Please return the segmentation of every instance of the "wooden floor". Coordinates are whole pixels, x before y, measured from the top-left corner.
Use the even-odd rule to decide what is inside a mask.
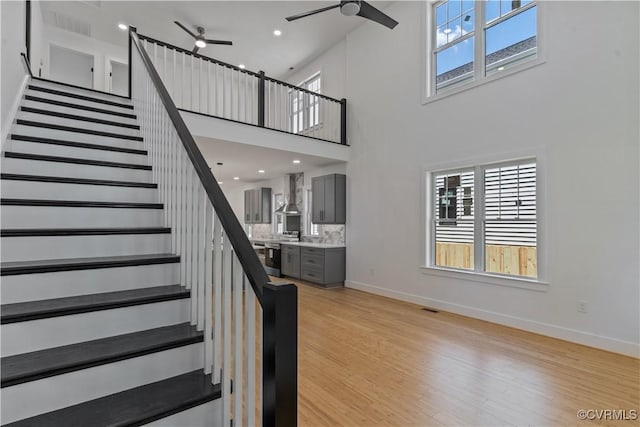
[[[591,424],[637,426],[639,421],[579,421],[576,414],[579,409],[620,409],[640,411],[640,360],[444,312],[430,313],[418,306],[348,289],[323,290],[306,285],[299,285],[299,426],[389,426],[534,425],[555,426]]]

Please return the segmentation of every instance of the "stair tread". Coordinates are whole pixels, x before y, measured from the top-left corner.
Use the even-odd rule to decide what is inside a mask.
[[[205,375],[202,369],[159,381],[72,406],[8,424],[6,427],[32,427],[45,425],[49,427],[79,427],[92,426],[96,427],[119,426],[139,426],[213,400],[221,397],[220,384],[211,385],[211,375]]]
[[[122,127],[130,129],[138,130],[140,129],[139,125],[117,122],[112,120],[108,120],[78,115],[76,114],[64,113],[32,107],[22,106],[19,110],[26,113],[31,113],[56,117],[72,120],[89,122],[99,124],[111,126]]]
[[[101,98],[70,92],[66,90],[54,89],[42,86],[38,86],[37,84],[29,84],[28,89],[36,91],[43,92],[55,95],[84,100],[86,101],[95,102],[127,109],[133,109],[133,105],[126,103],[126,99],[122,99],[122,101],[113,101]]]
[[[5,387],[91,367],[114,362],[202,341],[203,333],[198,331],[189,322],[176,325],[168,326],[115,336],[16,355],[4,357],[0,360],[1,368],[1,384]]]
[[[0,276],[11,275],[49,272],[79,270],[98,268],[106,268],[167,263],[179,262],[180,258],[178,255],[170,254],[149,254],[145,255],[136,255],[78,258],[50,259],[46,260],[13,261],[0,263]]]
[[[40,175],[14,174],[10,173],[0,173],[0,179],[5,180],[34,181],[41,182],[62,183],[88,185],[122,186],[125,187],[137,187],[155,189],[157,188],[157,184],[153,183],[149,183],[129,181],[122,181],[68,177],[63,177]]]
[[[98,150],[119,152],[142,155],[148,155],[147,151],[142,149],[128,148],[111,145],[87,143],[75,141],[71,141],[34,136],[26,135],[12,134],[10,138],[13,141],[17,141],[48,144],[78,148],[94,149]]]
[[[83,313],[94,311],[117,308],[183,298],[187,298],[190,294],[187,289],[179,285],[167,285],[146,288],[67,297],[7,304],[0,305],[0,323],[5,324],[23,321],[40,319],[65,315]]]
[[[28,153],[14,152],[5,152],[4,154],[5,158],[24,159],[28,160],[47,161],[63,163],[82,164],[97,166],[145,170],[152,170],[152,166],[141,164],[106,161],[89,159],[67,157],[44,155]]]
[[[26,229],[0,229],[0,237],[8,237],[61,236],[84,236],[88,235],[141,234],[169,234],[172,228],[164,227],[115,227],[113,228],[48,228]]]
[[[21,119],[17,119],[15,124],[19,125],[37,127],[56,130],[79,133],[99,136],[138,141],[143,141],[143,137],[139,136],[129,135],[112,132],[103,131],[71,126],[55,124],[53,123],[45,123],[31,120]]]
[[[105,109],[77,104],[71,102],[67,102],[50,99],[32,95],[26,95],[24,100],[30,101],[49,104],[69,108],[77,109],[85,111],[117,116],[132,119],[137,119],[135,114],[126,113]]]
[[[0,205],[11,206],[44,206],[67,207],[82,207],[105,208],[122,208],[145,209],[162,209],[163,205],[159,203],[129,202],[94,201],[61,200],[45,199],[30,199],[8,198],[0,198]]]

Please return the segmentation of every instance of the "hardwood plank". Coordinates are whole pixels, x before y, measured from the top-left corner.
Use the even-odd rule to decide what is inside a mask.
[[[295,282],[299,288],[299,425],[304,426],[418,426],[505,425],[580,425],[576,415],[577,409],[640,409],[640,360],[519,330],[445,312],[431,313],[418,306],[350,289],[320,289]],[[609,420],[594,424],[630,426],[635,422]]]

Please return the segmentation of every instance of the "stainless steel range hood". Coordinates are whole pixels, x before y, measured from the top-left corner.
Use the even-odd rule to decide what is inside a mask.
[[[295,174],[289,174],[288,179],[288,183],[285,178],[285,192],[288,184],[288,193],[289,195],[284,205],[277,209],[275,212],[281,214],[294,216],[303,214],[297,203],[296,196],[296,181]]]

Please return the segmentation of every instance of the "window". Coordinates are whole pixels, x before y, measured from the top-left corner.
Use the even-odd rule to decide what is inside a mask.
[[[431,173],[432,188],[430,238],[432,258],[428,264],[436,267],[532,278],[537,278],[537,186],[536,161],[530,159],[495,165],[487,165],[448,171]]]
[[[319,235],[318,225],[312,222],[312,190],[306,190],[305,215],[305,228],[307,235]]]
[[[284,220],[282,214],[274,214],[274,233],[278,234],[282,234],[284,231]],[[284,205],[284,197],[282,193],[278,193],[273,196],[274,200],[273,202],[274,210],[277,210]]]
[[[489,76],[536,57],[537,53],[537,3],[532,0],[497,0],[479,1],[445,0],[434,3],[429,18],[431,58],[429,62],[431,84],[429,95],[434,95],[455,87],[474,81],[480,81]]]
[[[319,103],[319,97],[299,90],[289,90],[291,116],[290,117],[290,128],[292,133],[301,133],[320,125],[321,121]],[[300,87],[312,92],[321,93],[321,79],[320,72],[307,80],[299,84]]]

